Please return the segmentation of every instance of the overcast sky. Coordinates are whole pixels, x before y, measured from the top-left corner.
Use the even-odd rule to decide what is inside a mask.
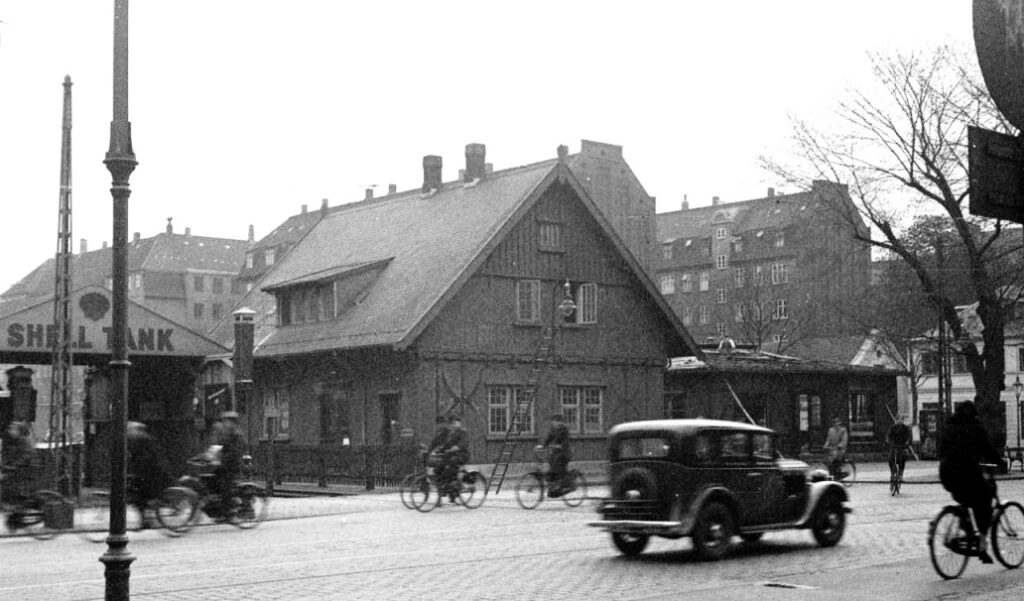
[[[555,157],[560,143],[578,153],[581,138],[616,144],[662,212],[678,209],[685,194],[693,207],[707,205],[714,194],[728,202],[764,196],[767,186],[794,192],[759,169],[756,157],[788,149],[789,115],[826,115],[848,87],[865,77],[867,51],[913,50],[953,42],[973,52],[971,2],[948,0],[602,2],[598,1],[410,2],[311,0],[136,0],[130,7],[130,116],[138,167],[131,177],[130,232],[149,237],[163,231],[170,216],[178,233],[244,239],[251,223],[258,240],[306,203],[312,211],[326,197],[332,206],[361,199],[369,185],[384,195],[390,182],[404,190],[421,185],[423,155],[442,154],[445,180],[456,178],[467,142],[485,143],[488,162],[500,169]],[[59,198],[62,82],[66,74],[73,80],[73,240],[76,253],[83,237],[94,250],[112,238],[110,176],[102,162],[108,145],[111,101],[113,0],[0,0],[0,201],[5,210],[0,245],[0,292],[56,252]]]

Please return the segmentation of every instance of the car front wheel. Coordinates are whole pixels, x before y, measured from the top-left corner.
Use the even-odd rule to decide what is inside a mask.
[[[643,552],[649,541],[649,535],[641,534],[612,533],[612,540],[617,549],[623,554],[630,557],[636,556]]]
[[[828,547],[836,545],[844,535],[846,517],[841,500],[834,494],[829,494],[821,499],[814,513],[812,528],[813,536],[821,547]]]
[[[710,502],[703,507],[698,516],[693,536],[693,542],[697,552],[702,559],[714,561],[721,559],[727,555],[732,545],[732,539],[736,531],[732,514],[727,506],[719,502]]]

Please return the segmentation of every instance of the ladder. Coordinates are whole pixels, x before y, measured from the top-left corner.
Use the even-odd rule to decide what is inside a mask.
[[[489,488],[495,494],[499,493],[513,458],[515,450],[526,421],[530,413],[539,385],[540,378],[545,367],[550,364],[557,326],[550,326],[543,329],[537,352],[530,365],[530,372],[525,389],[521,395],[515,395],[515,404],[513,414],[501,444],[500,450],[488,483]]]

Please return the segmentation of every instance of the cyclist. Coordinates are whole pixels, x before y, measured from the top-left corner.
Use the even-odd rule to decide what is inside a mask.
[[[19,508],[32,496],[32,472],[35,465],[36,452],[31,437],[31,429],[28,423],[13,420],[8,427],[6,439],[3,444],[2,468],[1,472],[4,479],[4,492],[9,498],[13,505]],[[15,530],[21,526],[21,511],[17,509],[7,515],[6,526],[11,531]]]
[[[548,460],[549,466],[548,478],[550,485],[548,489],[548,496],[552,498],[558,497],[570,491],[571,483],[567,482],[568,466],[571,459],[570,438],[569,428],[565,425],[563,414],[557,413],[550,416],[550,428],[543,442],[535,448],[539,450],[547,448],[550,452]]]
[[[911,442],[911,428],[905,424],[905,418],[901,413],[896,416],[895,422],[890,428],[887,434],[886,441],[889,448],[888,459],[891,476],[897,476],[902,483],[906,463],[907,451]]]
[[[217,428],[216,445],[220,446],[219,459],[215,463],[213,484],[212,489],[220,496],[221,506],[225,511],[224,517],[231,517],[232,505],[231,499],[234,481],[240,477],[244,443],[243,439],[238,427],[239,413],[230,410],[222,412],[220,422]]]
[[[458,489],[456,481],[459,469],[469,461],[468,442],[468,435],[462,427],[461,418],[452,414],[449,418],[449,428],[445,441],[441,446],[442,463],[438,474],[442,494],[447,494],[451,501],[455,502],[458,495]]]
[[[986,549],[986,535],[991,519],[994,490],[985,478],[979,464],[985,462],[999,464],[1002,458],[990,442],[988,435],[977,416],[977,409],[972,401],[964,401],[958,405],[953,415],[947,420],[941,440],[939,469],[940,481],[956,502],[972,509],[978,532],[968,523],[963,524],[964,529],[977,546],[979,559],[984,563],[993,562]]]
[[[829,471],[833,478],[840,479],[846,475],[840,473],[840,467],[845,458],[845,454],[848,442],[848,434],[839,417],[832,418],[832,425],[828,431],[824,449],[829,453],[828,462]]]
[[[150,434],[145,424],[129,420],[126,431],[126,439],[128,454],[128,470],[131,484],[129,490],[131,501],[139,510],[143,518],[143,527],[155,527],[155,521],[150,509],[151,502],[159,500],[164,489],[172,483],[164,453],[155,437]]]

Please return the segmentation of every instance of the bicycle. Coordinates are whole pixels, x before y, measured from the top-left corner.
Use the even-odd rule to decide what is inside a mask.
[[[407,497],[412,508],[425,513],[441,505],[443,498],[447,495],[452,501],[470,509],[474,509],[482,505],[488,493],[488,482],[481,472],[474,470],[468,471],[461,467],[453,480],[447,483],[440,483],[436,468],[441,465],[441,458],[432,452],[427,461],[427,471],[414,477],[408,488]]]
[[[547,460],[549,454],[543,449],[533,449],[537,460],[535,469],[520,476],[515,487],[515,497],[519,505],[525,509],[532,509],[537,507],[547,495],[551,482],[551,476]],[[566,479],[570,484],[569,489],[559,497],[569,507],[579,507],[586,497],[587,485],[582,473],[575,469],[570,469],[566,475]]]
[[[139,531],[154,527],[147,517],[147,513],[152,513],[163,534],[170,537],[180,536],[186,529],[186,525],[193,517],[194,496],[190,491],[174,486],[163,489],[160,499],[153,499],[143,504],[139,499],[136,492],[129,489],[129,501],[126,505],[126,512],[131,506],[138,515],[138,520],[126,521],[126,530]],[[105,541],[109,532],[110,514],[108,505],[83,511],[80,520],[79,535],[86,540],[97,543]],[[109,499],[110,492],[97,492],[95,496]]]
[[[979,555],[982,548],[982,539],[978,536],[973,513],[968,507],[959,504],[946,506],[929,522],[928,541],[930,558],[935,571],[945,580],[956,579],[962,574],[970,557]],[[989,536],[995,558],[1006,568],[1014,569],[1024,563],[1024,508],[1016,501],[1002,502],[999,498],[994,473],[996,464],[981,464],[985,476],[993,488],[993,516]]]
[[[173,523],[164,525],[175,533],[183,533],[192,529],[198,522],[200,515],[204,513],[216,522],[227,522],[241,529],[252,529],[265,520],[269,511],[269,500],[265,488],[251,481],[232,482],[232,490],[229,507],[222,507],[221,497],[214,485],[215,474],[209,470],[210,462],[199,456],[188,459],[187,464],[194,473],[180,477],[177,483],[165,492],[173,495],[170,505],[175,517]]]
[[[819,469],[824,469],[834,481],[840,482],[843,486],[849,488],[856,482],[857,468],[854,462],[844,455],[838,464],[838,471],[834,470],[833,463],[827,458],[816,466]]]
[[[902,483],[902,478],[900,475],[900,463],[905,464],[906,456],[906,452],[904,448],[897,450],[890,450],[888,455],[890,472],[889,487],[891,496],[896,496],[900,495]]]
[[[26,499],[22,499],[8,505],[8,510],[4,520],[7,530],[13,534],[21,530],[38,540],[48,540],[53,538],[58,534],[71,526],[62,510],[71,504],[70,500],[55,491],[41,489],[34,492]]]
[[[408,474],[401,480],[398,487],[401,502],[407,509],[415,509],[411,499],[412,490],[412,486],[417,477],[426,473],[428,465],[428,453],[425,448],[421,447],[420,454],[420,464],[419,469]]]

